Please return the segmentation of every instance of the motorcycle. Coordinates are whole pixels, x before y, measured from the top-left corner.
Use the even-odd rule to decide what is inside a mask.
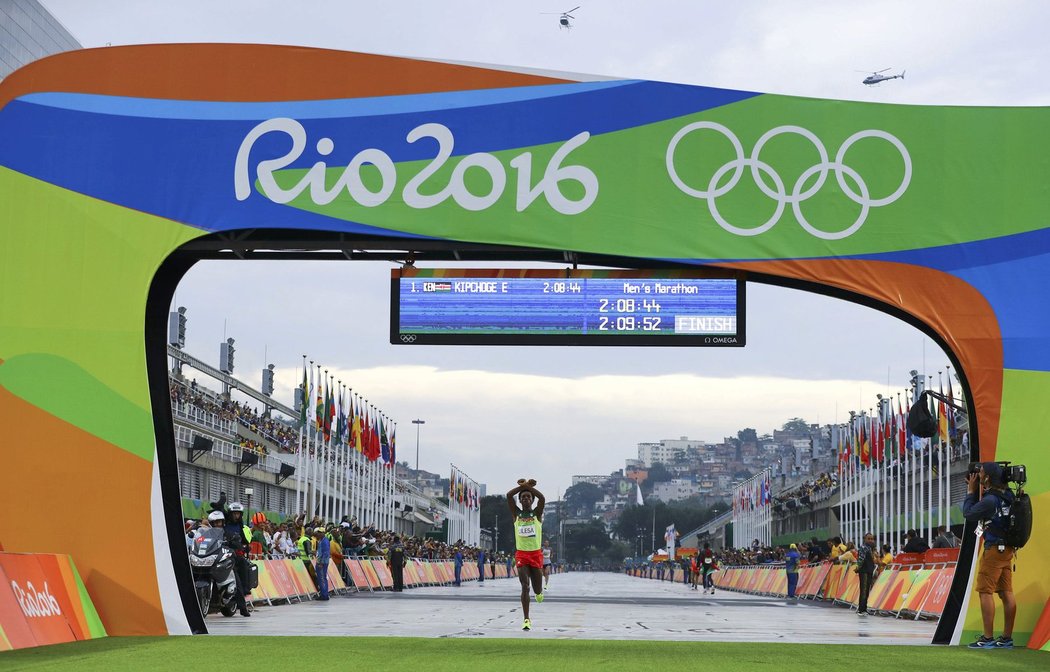
[[[213,528],[202,531],[193,541],[189,556],[196,592],[202,615],[206,617],[216,604],[223,616],[232,617],[236,610],[236,578],[234,572],[234,555],[224,541],[224,531],[220,528]]]

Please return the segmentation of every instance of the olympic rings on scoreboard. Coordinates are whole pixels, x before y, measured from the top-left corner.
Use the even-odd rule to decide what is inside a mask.
[[[414,343],[417,337],[413,334],[400,334],[400,340],[404,343]]]
[[[814,133],[799,126],[787,125],[774,128],[760,136],[748,158],[737,135],[723,125],[706,120],[687,124],[673,136],[666,153],[666,167],[671,180],[684,193],[695,198],[706,200],[712,217],[725,230],[738,236],[755,236],[767,231],[779,222],[786,205],[790,204],[797,221],[810,235],[827,240],[842,239],[854,234],[864,223],[871,208],[884,206],[897,201],[909,186],[912,174],[912,161],[907,149],[899,139],[888,132],[871,129],[857,132],[847,138],[840,147],[833,161],[829,161],[827,149]],[[720,133],[732,144],[736,157],[714,171],[705,189],[698,189],[685,184],[674,167],[675,151],[680,141],[690,133],[705,129]],[[872,198],[866,183],[858,171],[844,162],[845,154],[853,144],[865,138],[877,138],[887,141],[898,150],[903,160],[904,170],[900,184],[894,192],[882,198]],[[736,226],[726,221],[717,208],[716,199],[730,192],[740,180],[745,167],[749,167],[754,181],[761,192],[776,202],[776,208],[772,216],[759,226],[747,228]],[[824,185],[829,172],[833,172],[841,189],[850,200],[861,206],[860,214],[851,226],[841,231],[831,232],[820,230],[807,221],[800,205],[816,194]],[[802,172],[789,193],[778,171],[758,158],[763,147],[770,139],[783,134],[797,134],[811,141],[819,155],[819,162]],[[803,191],[804,184],[816,173],[817,179],[813,185]],[[858,194],[846,181],[843,175],[847,175],[857,184]],[[721,179],[732,170],[732,174],[726,185],[718,186]],[[771,189],[762,178],[763,174],[773,181],[775,189]]]

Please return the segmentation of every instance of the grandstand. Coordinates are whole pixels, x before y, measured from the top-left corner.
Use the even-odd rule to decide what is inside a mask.
[[[431,531],[449,517],[449,507],[412,484],[391,475],[393,497],[376,497],[372,502],[359,502],[352,512],[339,509],[348,494],[332,473],[319,480],[308,476],[296,451],[299,441],[298,412],[275,401],[249,385],[171,347],[169,353],[177,363],[168,374],[179,471],[180,490],[184,516],[199,519],[224,491],[231,501],[242,501],[253,511],[262,511],[273,520],[286,520],[307,509],[307,494],[313,489],[319,500],[327,500],[332,518],[353,514],[364,524],[377,524],[398,534],[419,535]],[[191,367],[198,376],[184,374]],[[234,399],[234,393],[247,399]],[[226,388],[221,392],[210,386]]]

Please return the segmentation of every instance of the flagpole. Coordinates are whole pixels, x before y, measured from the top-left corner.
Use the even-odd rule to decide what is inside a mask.
[[[359,515],[360,485],[360,455],[357,449],[359,426],[355,431],[355,425],[359,425],[360,421],[359,416],[359,403],[357,400],[357,395],[350,389],[351,401],[351,412],[352,416],[351,423],[352,462],[351,473],[352,478],[351,501],[351,515],[352,519],[358,519]]]
[[[836,450],[836,462],[839,490],[838,519],[841,532],[843,522],[844,500],[845,493],[844,486],[843,461],[843,451],[841,441],[841,432],[837,424],[832,426],[832,431],[835,438],[834,442]],[[837,423],[837,416],[834,421]]]
[[[306,464],[307,470],[307,486],[305,508],[309,517],[313,520],[314,512],[314,499],[317,485],[314,481],[314,471],[317,458],[317,413],[314,407],[314,392],[316,388],[314,384],[317,379],[314,376],[314,360],[310,359],[310,397],[306,402],[311,405],[307,414],[309,418],[309,425],[307,443],[309,447],[307,455],[309,459]]]
[[[301,393],[300,424],[298,440],[296,447],[296,496],[293,517],[301,510],[302,481],[303,463],[303,454],[304,450],[303,439],[306,411],[308,407],[306,383],[306,356],[304,353],[303,358],[303,389]]]
[[[329,485],[331,451],[330,446],[330,423],[328,407],[331,389],[329,370],[325,369],[324,381],[326,386],[323,404],[322,421],[323,425],[322,436],[323,441],[321,475],[321,496],[320,513],[322,520],[329,520],[329,498],[330,489]]]
[[[321,366],[317,365],[317,379],[318,383],[317,392],[322,405],[321,415],[317,415],[315,407],[315,454],[314,477],[314,494],[313,509],[310,515],[320,515],[322,504],[323,491],[321,485],[323,466],[323,379],[321,373]],[[321,426],[317,428],[316,421],[320,421]]]

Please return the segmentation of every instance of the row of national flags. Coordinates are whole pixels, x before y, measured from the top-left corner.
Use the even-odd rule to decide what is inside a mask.
[[[909,446],[913,446],[915,438],[907,428],[907,412],[898,398],[894,410],[892,400],[887,400],[877,416],[860,414],[837,433],[836,446],[839,474],[858,464],[867,467],[894,460],[894,456],[905,457]],[[940,395],[947,398],[948,403],[927,395],[931,416],[937,419],[937,434],[930,438],[931,445],[949,444],[957,432],[953,390],[949,378],[947,393],[941,388]]]
[[[471,511],[480,510],[480,489],[479,485],[463,473],[453,466],[451,469],[449,493],[449,499],[450,503],[454,502],[461,505],[466,509]]]
[[[767,471],[763,475],[739,486],[734,493],[733,506],[734,512],[740,512],[753,511],[771,504],[772,500],[772,486],[771,477]]]
[[[388,417],[344,385],[321,373],[318,366],[315,376],[314,367],[304,367],[301,394],[300,421],[304,429],[310,422],[318,434],[323,436],[325,442],[339,447],[348,446],[372,462],[381,459],[387,467],[392,467],[396,460],[396,442],[394,425]],[[316,399],[311,413],[309,407],[311,398]]]

